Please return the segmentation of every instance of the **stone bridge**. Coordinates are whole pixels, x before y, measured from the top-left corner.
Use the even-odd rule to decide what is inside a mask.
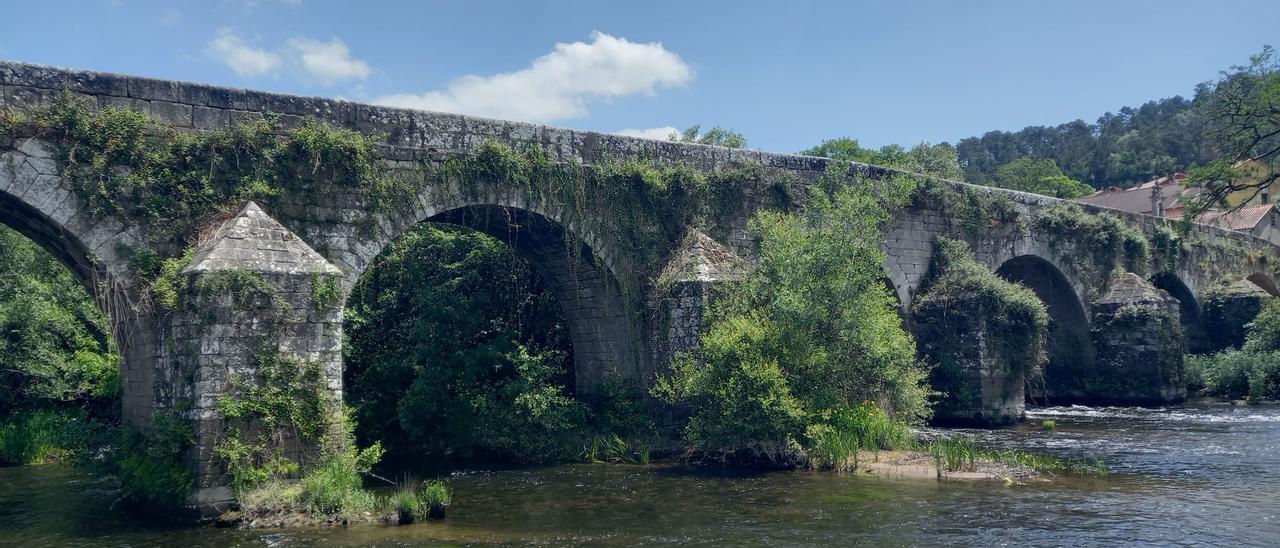
[[[252,376],[266,329],[272,331],[271,351],[323,366],[326,388],[340,397],[342,306],[346,294],[386,245],[420,222],[444,222],[468,226],[511,242],[553,289],[564,311],[573,344],[577,395],[588,397],[609,377],[643,387],[678,351],[694,349],[709,285],[736,280],[753,250],[746,222],[760,208],[795,207],[794,189],[807,187],[828,169],[827,159],[650,140],[513,122],[0,61],[0,111],[29,111],[68,93],[95,108],[113,107],[143,111],[160,124],[190,133],[223,131],[270,117],[282,135],[315,120],[375,137],[381,164],[413,190],[407,201],[378,209],[351,184],[293,192],[209,214],[199,237],[166,233],[135,218],[90,208],[79,171],[64,169],[62,144],[39,134],[0,134],[0,217],[61,259],[78,275],[110,316],[123,360],[123,411],[127,422],[145,428],[158,413],[175,414],[196,424],[196,443],[188,459],[197,470],[201,501],[226,497],[225,476],[211,450],[224,429],[216,404],[243,375]],[[1185,236],[1174,236],[1167,220],[1109,211],[1143,241],[1105,239],[1107,225],[1088,222],[1101,209],[1074,210],[1053,198],[936,180],[932,190],[895,215],[884,240],[886,282],[898,296],[907,325],[937,237],[968,241],[977,259],[1005,279],[1028,285],[1046,304],[1052,320],[1044,379],[1031,383],[1033,395],[1057,400],[1155,404],[1181,399],[1181,348],[1214,344],[1203,334],[1211,297],[1218,308],[1255,307],[1263,294],[1276,295],[1274,247],[1248,235],[1197,225]],[[498,169],[464,169],[448,184],[433,184],[432,168],[491,152],[494,142],[520,151],[536,146],[561,173],[628,160],[722,176],[719,206],[706,210],[692,229],[685,218],[648,216],[644,209],[610,207],[616,188],[595,189],[584,206],[503,176]],[[940,410],[941,418],[1001,424],[1022,416],[1024,378],[1003,371],[980,326],[959,355],[969,398],[957,408]],[[153,249],[172,257],[194,242],[196,255],[184,269],[183,310],[166,311],[148,301],[130,250]],[[223,295],[207,290],[218,276],[248,271],[262,278],[273,296]],[[855,164],[850,172],[863,180],[890,177],[895,171]],[[1111,321],[1134,308],[1155,311],[1136,324]],[[921,340],[923,352],[940,350]]]

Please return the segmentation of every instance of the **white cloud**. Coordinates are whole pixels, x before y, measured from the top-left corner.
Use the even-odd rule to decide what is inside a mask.
[[[264,49],[254,47],[226,27],[218,31],[215,37],[208,45],[207,51],[213,58],[229,67],[238,74],[242,76],[255,76],[270,73],[280,66],[282,60],[280,55]]]
[[[301,37],[289,39],[288,45],[297,57],[300,68],[310,77],[324,85],[328,85],[351,80],[363,80],[369,76],[371,69],[368,63],[362,60],[353,58],[347,45],[339,39],[334,38],[327,42]]]
[[[617,134],[627,136],[661,140],[668,140],[672,134],[678,134],[682,133],[676,128],[671,126],[658,127],[642,129],[627,128],[612,132]]]
[[[529,67],[517,71],[486,76],[469,75],[453,80],[444,91],[431,91],[421,94],[402,94],[379,97],[373,102],[386,105],[460,113],[534,122],[544,122],[584,116],[589,113],[588,102],[638,94],[653,94],[659,89],[685,84],[693,79],[693,70],[677,55],[664,49],[661,43],[635,43],[597,31],[592,33],[592,42],[556,43],[554,51],[533,60]]]

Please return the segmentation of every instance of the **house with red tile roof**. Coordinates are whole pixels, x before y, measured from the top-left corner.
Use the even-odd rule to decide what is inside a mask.
[[[1176,219],[1182,219],[1189,201],[1199,193],[1199,189],[1183,187],[1187,174],[1176,173],[1128,188],[1107,188],[1076,200],[1081,203],[1112,209]],[[1198,215],[1197,222],[1248,233],[1280,245],[1280,211],[1270,202],[1268,192],[1259,192],[1253,199],[1258,204],[1245,206],[1234,210],[1211,210]]]

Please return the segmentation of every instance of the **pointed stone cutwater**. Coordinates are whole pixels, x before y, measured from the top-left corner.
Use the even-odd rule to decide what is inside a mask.
[[[687,282],[705,282],[738,281],[743,280],[751,265],[729,249],[697,229],[690,229],[657,278],[659,285]]]
[[[730,284],[742,281],[751,268],[751,264],[720,243],[696,229],[690,229],[658,275],[653,312],[658,325],[666,327],[653,330],[652,352],[653,362],[661,371],[680,353],[694,353],[698,350],[705,311],[713,295],[713,288],[722,284]]]
[[[1117,405],[1161,405],[1185,400],[1186,393],[1183,377],[1183,337],[1179,317],[1179,302],[1165,291],[1155,287],[1134,273],[1126,273],[1111,281],[1108,290],[1091,304],[1092,332],[1097,354],[1095,371],[1084,373],[1083,383],[1093,388],[1092,392],[1097,402]]]
[[[265,356],[275,365],[289,361],[320,365],[326,395],[341,402],[341,345],[342,312],[339,279],[342,272],[251,201],[218,228],[211,239],[198,248],[190,264],[181,271],[186,282],[181,309],[170,318],[173,337],[170,377],[191,386],[174,401],[194,423],[196,438],[189,460],[196,474],[196,488],[191,505],[204,515],[231,501],[229,478],[223,462],[216,458],[215,449],[230,424],[244,432],[262,426],[248,421],[229,422],[219,411],[218,403],[226,396],[241,397],[245,388],[263,380],[259,372]],[[289,431],[269,437],[286,458],[300,463],[316,454],[316,440],[301,439]]]
[[[340,275],[341,271],[326,260],[297,236],[268,215],[255,202],[249,201],[237,215],[223,223],[211,240],[199,248],[190,264],[183,270],[183,274],[239,269],[262,273],[305,274],[323,274]]]

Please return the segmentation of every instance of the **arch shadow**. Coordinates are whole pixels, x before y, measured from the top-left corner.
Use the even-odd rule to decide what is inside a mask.
[[[1169,272],[1161,272],[1152,277],[1150,281],[1154,286],[1167,292],[1179,301],[1179,320],[1182,327],[1188,351],[1192,353],[1201,353],[1207,350],[1208,343],[1205,336],[1201,307],[1194,294],[1178,276]]]
[[[1007,260],[996,270],[996,274],[1005,280],[1021,284],[1031,289],[1044,304],[1050,318],[1046,348],[1048,356],[1041,379],[1028,379],[1028,398],[1055,401],[1073,398],[1080,373],[1094,368],[1096,353],[1091,338],[1089,324],[1083,304],[1067,279],[1057,267],[1043,258],[1032,255],[1022,255]]]
[[[553,292],[566,321],[572,346],[574,385],[576,395],[590,397],[597,393],[600,386],[615,376],[621,381],[638,381],[640,376],[639,328],[633,324],[621,286],[612,272],[586,242],[573,236],[561,223],[542,214],[524,209],[495,205],[467,205],[444,210],[424,218],[422,222],[447,223],[478,231],[505,242],[530,263],[534,270]]]

